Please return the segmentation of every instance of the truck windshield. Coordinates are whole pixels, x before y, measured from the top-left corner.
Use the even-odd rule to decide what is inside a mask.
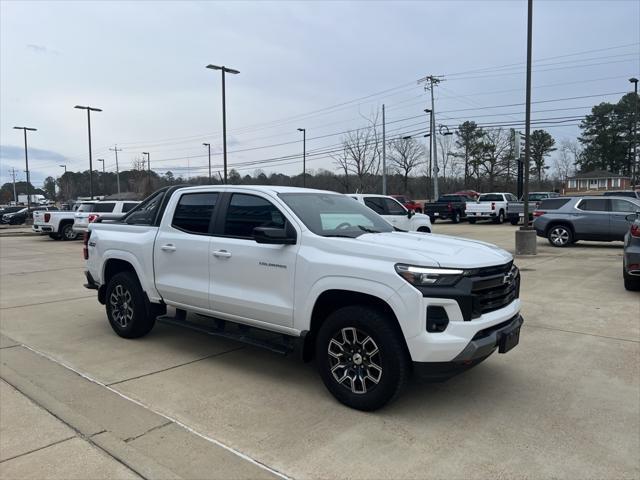
[[[302,222],[315,234],[327,237],[346,237],[355,238],[365,233],[393,232],[393,227],[369,208],[348,196],[338,194],[310,193],[282,193],[278,196],[289,206]]]

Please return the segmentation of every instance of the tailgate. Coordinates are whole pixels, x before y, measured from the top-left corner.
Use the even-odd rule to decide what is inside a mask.
[[[46,223],[44,220],[44,214],[47,212],[41,211],[36,211],[34,212],[33,213],[33,219],[34,223],[43,224],[41,223]]]
[[[490,203],[467,203],[466,206],[466,212],[474,212],[472,213],[481,212],[489,212],[491,211],[491,207]]]

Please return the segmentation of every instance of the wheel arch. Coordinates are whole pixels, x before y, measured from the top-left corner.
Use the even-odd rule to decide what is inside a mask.
[[[352,305],[361,305],[373,307],[382,310],[392,321],[394,327],[402,338],[406,354],[410,355],[401,326],[395,311],[389,303],[378,296],[353,290],[341,289],[330,289],[322,292],[315,300],[311,314],[309,330],[305,336],[302,354],[302,357],[305,362],[311,361],[314,356],[316,335],[320,327],[328,316],[333,312],[345,306]]]
[[[551,228],[555,227],[560,225],[568,227],[571,231],[571,232],[575,240],[575,230],[573,226],[569,221],[561,219],[556,219],[558,220],[550,220],[546,226],[544,231],[545,235],[545,237],[549,235],[548,234]]]

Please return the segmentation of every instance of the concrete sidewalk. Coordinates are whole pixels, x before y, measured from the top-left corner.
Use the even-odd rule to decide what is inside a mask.
[[[193,433],[170,419],[120,395],[105,386],[91,381],[57,363],[22,346],[5,336],[0,337],[0,479],[47,478],[76,479],[123,479],[140,478],[167,479],[194,478],[229,479],[264,479],[276,477],[265,468],[221,446]]]

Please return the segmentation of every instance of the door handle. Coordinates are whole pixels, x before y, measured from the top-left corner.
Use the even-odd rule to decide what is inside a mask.
[[[170,252],[176,251],[176,247],[172,244],[168,244],[161,246],[161,250],[165,251]]]
[[[212,255],[219,258],[229,258],[232,256],[231,252],[229,252],[225,250],[217,250],[213,252]]]

